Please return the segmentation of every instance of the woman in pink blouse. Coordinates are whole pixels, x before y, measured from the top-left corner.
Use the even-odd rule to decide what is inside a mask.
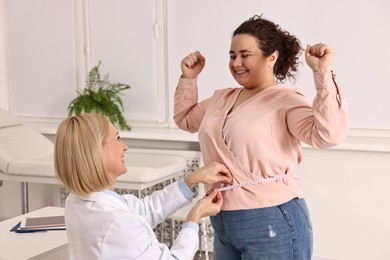
[[[198,102],[197,77],[205,66],[205,58],[197,51],[190,54],[181,61],[182,74],[175,93],[174,120],[181,129],[191,132],[198,132],[202,155],[205,163],[218,162],[227,166],[233,175],[233,184],[240,187],[223,191],[224,204],[220,213],[211,219],[214,230],[214,260],[247,259],[311,259],[312,249],[312,227],[300,180],[293,171],[302,160],[301,141],[316,148],[327,148],[343,142],[348,130],[347,104],[335,81],[332,71],[333,52],[331,47],[323,43],[307,46],[305,52],[306,62],[313,72],[314,82],[317,93],[312,104],[300,90],[281,86],[288,79],[295,80],[295,74],[298,70],[299,56],[303,50],[298,39],[274,23],[259,16],[254,16],[240,25],[234,32],[231,42],[229,69],[234,78],[241,87],[217,90],[212,97]],[[258,184],[262,180],[277,177],[275,181]],[[208,190],[219,187],[209,186]]]

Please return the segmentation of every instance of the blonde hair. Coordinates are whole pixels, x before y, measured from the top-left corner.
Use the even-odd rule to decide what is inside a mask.
[[[104,167],[102,147],[105,140],[108,136],[109,126],[109,120],[104,116],[96,114],[81,114],[83,115],[73,116],[66,119],[59,125],[55,138],[54,157],[55,170],[58,177],[69,191],[83,196],[106,188],[111,184]]]

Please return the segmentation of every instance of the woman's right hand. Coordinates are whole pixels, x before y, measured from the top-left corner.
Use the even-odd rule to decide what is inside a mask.
[[[190,221],[198,223],[202,217],[214,216],[220,212],[223,202],[223,200],[221,192],[213,191],[207,195],[203,198],[199,200],[195,206],[191,209],[187,216],[186,221]]]
[[[186,176],[184,180],[187,185],[192,190],[197,183],[210,184],[208,185],[220,183],[231,184],[233,180],[233,176],[229,170],[226,166],[216,162],[209,164],[204,166],[200,168]]]
[[[193,79],[197,77],[203,69],[205,65],[205,57],[198,51],[194,51],[196,52],[191,53],[184,58],[181,62],[182,77],[184,78]]]

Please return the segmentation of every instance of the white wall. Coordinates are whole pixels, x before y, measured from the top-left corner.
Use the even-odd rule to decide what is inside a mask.
[[[65,113],[68,104],[76,92],[76,78],[77,80],[74,10],[73,1],[48,1],[44,0],[26,1],[15,0],[15,1],[2,0],[4,27],[4,38],[3,42],[6,47],[6,57],[4,61],[7,67],[7,73],[6,77],[8,85],[10,111],[16,114],[25,114],[35,117],[59,116]]]
[[[304,149],[303,161],[298,170],[304,184],[307,202],[311,213],[314,231],[314,249],[315,255],[331,259],[348,260],[365,260],[370,259],[381,260],[390,259],[390,249],[388,245],[390,238],[390,190],[388,186],[390,179],[389,171],[390,153],[361,151]]]
[[[9,96],[8,89],[6,65],[5,62],[0,62],[0,107],[6,110],[10,109],[9,108]],[[2,4],[0,0],[0,61],[5,61],[6,59],[6,49],[4,39],[4,28],[5,30],[4,21],[4,9],[2,8]]]
[[[0,221],[2,220],[20,215],[22,213],[21,192],[21,184],[17,182],[4,181],[0,189]],[[54,185],[49,185],[33,183],[28,183],[29,195],[29,212],[47,206],[59,206],[59,191],[58,186]]]

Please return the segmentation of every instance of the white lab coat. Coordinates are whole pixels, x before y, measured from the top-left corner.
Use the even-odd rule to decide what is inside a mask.
[[[162,260],[169,259],[192,260],[199,246],[198,234],[192,228],[183,228],[170,249],[164,244],[159,243],[152,229],[181,207],[189,203],[180,190],[177,181],[145,198],[139,199],[132,195],[124,195],[127,204],[112,195],[102,192],[96,192],[84,197],[70,194],[66,200],[65,209],[65,219],[67,234],[70,246],[71,259],[82,260],[107,259],[114,260],[129,259]]]

